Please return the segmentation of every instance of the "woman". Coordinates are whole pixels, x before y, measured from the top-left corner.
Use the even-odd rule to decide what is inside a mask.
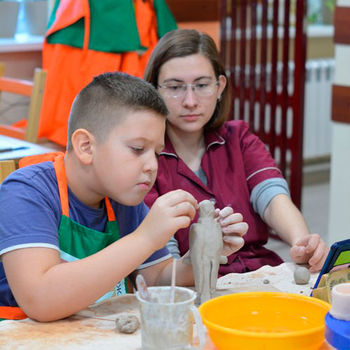
[[[227,264],[220,266],[219,274],[223,275],[232,272],[244,272],[254,270],[266,264],[274,266],[279,264],[283,261],[277,254],[262,247],[267,243],[269,228],[291,245],[290,256],[297,263],[309,263],[311,273],[320,270],[329,250],[318,234],[310,234],[302,215],[292,202],[289,195],[288,185],[262,141],[249,131],[248,125],[242,120],[227,121],[231,100],[229,84],[216,47],[211,37],[195,30],[179,29],[168,33],[159,41],[152,54],[145,72],[145,79],[157,87],[165,101],[169,110],[166,133],[165,148],[160,155],[157,180],[152,190],[146,198],[146,202],[150,207],[158,196],[175,188],[182,188],[193,194],[198,201],[209,199],[215,200],[216,208],[232,207],[234,211],[242,214],[249,227],[244,237],[245,243],[241,250],[229,256]],[[188,228],[177,232],[171,244],[172,251],[177,249],[182,256],[188,249]],[[237,217],[229,225],[223,228],[224,233],[242,235],[247,226]]]

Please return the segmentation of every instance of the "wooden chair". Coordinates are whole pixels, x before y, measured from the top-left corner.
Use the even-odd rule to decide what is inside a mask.
[[[4,161],[0,161],[0,184],[3,182],[6,177],[16,169],[15,162],[14,160],[8,160]]]
[[[27,118],[27,124],[26,128],[17,127],[9,125],[0,124],[0,134],[36,143],[39,125],[42,101],[44,91],[46,76],[46,72],[39,68],[35,69],[33,81],[19,79],[7,77],[4,76],[4,72],[5,68],[4,64],[0,62],[0,98],[1,96],[1,92],[5,92],[30,97],[29,111]]]

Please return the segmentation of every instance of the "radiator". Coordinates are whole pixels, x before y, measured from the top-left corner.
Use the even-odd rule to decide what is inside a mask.
[[[330,155],[331,151],[331,112],[332,86],[334,75],[334,59],[321,59],[319,60],[309,60],[306,64],[305,102],[304,115],[303,159],[315,158]]]

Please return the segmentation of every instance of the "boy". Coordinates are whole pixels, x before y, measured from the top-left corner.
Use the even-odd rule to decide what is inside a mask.
[[[9,176],[0,188],[0,255],[6,275],[0,271],[0,306],[19,306],[29,317],[41,321],[49,321],[64,318],[86,307],[102,297],[126,292],[124,278],[140,268],[148,284],[169,284],[171,279],[171,259],[167,248],[163,248],[170,238],[178,229],[188,226],[195,215],[197,203],[190,193],[180,190],[167,193],[156,201],[149,212],[142,200],[154,183],[157,170],[157,156],[163,148],[167,108],[155,89],[142,80],[120,73],[106,73],[97,77],[78,94],[71,109],[68,131],[67,155],[57,157],[54,162],[45,162],[20,169]],[[190,265],[184,264],[181,259],[177,265],[177,284],[193,286],[193,273]],[[229,242],[225,249],[231,254],[232,250]]]

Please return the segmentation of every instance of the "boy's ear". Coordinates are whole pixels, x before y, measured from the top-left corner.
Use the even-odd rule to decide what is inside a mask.
[[[95,139],[93,135],[88,131],[85,129],[76,129],[72,135],[71,140],[73,150],[76,156],[83,164],[87,165],[91,163],[93,156],[93,151],[95,143]]]

